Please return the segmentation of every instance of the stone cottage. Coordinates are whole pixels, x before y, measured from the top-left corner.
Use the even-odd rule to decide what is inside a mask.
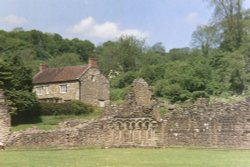
[[[39,68],[39,72],[34,76],[33,81],[33,92],[35,92],[39,100],[39,101],[52,102],[63,102],[75,100],[79,100],[90,104],[102,107],[108,106],[109,102],[109,82],[105,76],[101,74],[101,73],[97,66],[96,60],[93,58],[89,58],[87,65],[79,66],[71,66],[56,68],[48,68],[47,65],[42,64]]]

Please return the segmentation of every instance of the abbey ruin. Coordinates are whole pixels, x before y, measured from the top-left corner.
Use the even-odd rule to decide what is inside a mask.
[[[119,106],[106,106],[101,118],[96,120],[86,121],[78,120],[63,122],[59,124],[55,130],[45,131],[37,129],[29,129],[22,131],[9,133],[10,126],[9,123],[9,118],[6,114],[6,108],[1,102],[0,115],[1,116],[0,123],[1,127],[0,134],[0,139],[6,141],[7,147],[22,148],[62,147],[110,147],[177,147],[181,146],[194,147],[229,148],[233,148],[250,149],[250,98],[234,104],[217,103],[213,105],[209,105],[206,99],[199,99],[193,106],[179,109],[171,108],[167,115],[161,120],[159,115],[160,105],[158,101],[153,99],[151,90],[147,83],[142,79],[136,79],[133,83],[127,95],[123,104]]]

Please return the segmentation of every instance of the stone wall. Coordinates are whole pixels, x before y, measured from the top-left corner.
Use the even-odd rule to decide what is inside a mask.
[[[109,117],[111,124],[111,129],[112,146],[121,147],[132,147],[130,146],[139,147],[158,147],[159,135],[159,105],[157,101],[152,98],[152,93],[147,83],[142,79],[136,79],[132,84],[131,88],[130,88],[129,92],[125,98],[124,104],[120,106],[112,106],[106,109],[104,115],[108,116],[109,114],[113,114],[113,117]]]
[[[77,147],[81,146],[94,147],[157,147],[201,147],[224,148],[235,148],[250,149],[250,98],[240,102],[231,104],[221,103],[217,103],[213,105],[209,105],[207,99],[199,99],[192,107],[177,109],[171,108],[171,110],[164,119],[159,119],[159,104],[156,100],[152,99],[152,94],[148,85],[143,79],[136,79],[133,83],[129,92],[125,99],[124,105],[116,106],[110,106],[106,107],[102,118],[98,120],[86,121],[75,120],[61,123],[56,130],[48,131],[43,131],[35,129],[29,129],[25,131],[12,133],[8,141],[8,147]]]
[[[107,120],[103,120],[93,121],[70,121],[61,123],[56,130],[46,131],[35,129],[28,129],[24,131],[19,132],[15,132],[10,135],[7,145],[7,147],[22,148],[26,148],[61,147],[126,147],[157,147],[157,140],[158,142],[157,133],[157,122],[150,119],[123,119]]]
[[[80,79],[81,84],[80,89],[80,99],[85,102],[98,106],[104,107],[109,105],[110,101],[109,100],[109,82],[100,72],[98,68],[94,68],[94,67],[88,70],[85,75],[83,75]]]
[[[156,120],[159,120],[159,104],[156,100],[152,98],[152,93],[150,88],[146,82],[142,79],[136,79],[132,84],[130,89],[127,95],[126,96],[123,104],[119,106],[108,106],[105,110],[103,114],[105,116],[112,116],[116,118],[152,118]]]
[[[61,123],[56,130],[46,131],[35,129],[28,129],[25,131],[12,133],[9,139],[7,146],[16,148],[21,147],[32,148],[55,147],[75,147],[84,146],[104,147],[105,143],[108,136],[104,128],[104,122],[99,120],[100,121],[93,121],[65,122]],[[68,125],[73,124],[73,127]]]
[[[124,104],[118,107],[109,107],[107,108],[115,110],[113,114],[106,113],[104,117],[98,120],[88,121],[70,121],[59,124],[57,130],[45,131],[34,129],[29,129],[25,131],[12,133],[9,139],[8,146],[11,147],[75,147],[83,146],[110,147],[157,147],[158,145],[159,131],[157,119],[158,119],[157,110],[159,109],[156,101],[151,99],[151,93],[149,92],[149,88],[147,84],[144,80],[140,79],[134,82],[129,94],[127,96]],[[104,111],[109,112],[109,110]]]
[[[49,101],[51,98],[51,100],[56,99],[56,98],[60,100],[57,102],[60,102],[72,100],[79,100],[79,83],[78,81],[74,81],[72,82],[68,82],[54,83],[39,85],[35,85],[33,89],[33,92],[37,92],[35,90],[38,88],[42,89],[41,94],[37,94],[37,98],[40,100],[45,100]],[[67,87],[67,92],[64,93],[60,92],[60,85],[66,85]]]
[[[4,143],[4,145],[7,141],[8,137],[10,133],[10,117],[8,113],[8,108],[5,104],[5,98],[2,90],[0,90],[0,142]]]
[[[247,100],[232,104],[218,103],[211,106],[207,105],[206,99],[200,99],[191,107],[172,111],[166,118],[163,122],[162,125],[163,142],[164,146],[179,146],[202,147],[213,147],[218,148],[222,147],[227,148],[231,147],[236,148],[250,148],[250,98],[245,99]]]

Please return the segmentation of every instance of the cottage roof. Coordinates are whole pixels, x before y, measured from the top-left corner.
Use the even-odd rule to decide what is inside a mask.
[[[86,72],[89,67],[88,65],[83,65],[85,66],[71,66],[56,68],[47,68],[39,72],[34,76],[33,80],[33,84],[41,84],[58,82],[73,81],[78,80],[84,72]]]

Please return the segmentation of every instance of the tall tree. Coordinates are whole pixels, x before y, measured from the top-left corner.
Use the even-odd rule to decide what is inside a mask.
[[[12,77],[10,68],[9,68],[8,64],[0,59],[0,87],[1,89],[5,88],[8,83],[9,85],[9,81],[10,81]]]
[[[37,121],[39,117],[39,107],[35,96],[32,92],[31,75],[31,70],[23,65],[18,57],[14,57],[10,62],[5,62],[0,59],[0,88],[4,89],[7,100],[7,103],[10,108],[10,112],[12,119],[12,123],[16,124],[16,123]]]
[[[220,34],[217,32],[219,32],[215,26],[198,26],[196,30],[196,31],[193,32],[192,37],[192,46],[202,49],[202,52],[204,56],[207,56],[211,48],[213,48],[217,47],[220,43]]]
[[[213,20],[215,25],[220,25],[222,32],[223,40],[221,44],[221,48],[227,51],[233,51],[237,49],[241,46],[243,35],[244,30],[242,22],[242,15],[243,13],[242,4],[244,0],[208,0],[211,4],[211,5],[215,7],[214,15],[214,19]]]
[[[140,62],[140,58],[142,57],[143,53],[144,41],[139,40],[133,37],[122,37],[117,41],[113,42],[109,42],[111,41],[105,43],[101,46],[97,48],[98,59],[98,63],[99,63],[101,69],[106,75],[110,73],[110,71],[124,72],[136,70],[139,68]]]
[[[72,40],[72,44],[73,50],[74,52],[79,54],[81,56],[81,60],[86,62],[88,59],[88,57],[91,57],[95,49],[95,45],[89,41],[87,40],[85,40],[83,41],[76,38]]]

